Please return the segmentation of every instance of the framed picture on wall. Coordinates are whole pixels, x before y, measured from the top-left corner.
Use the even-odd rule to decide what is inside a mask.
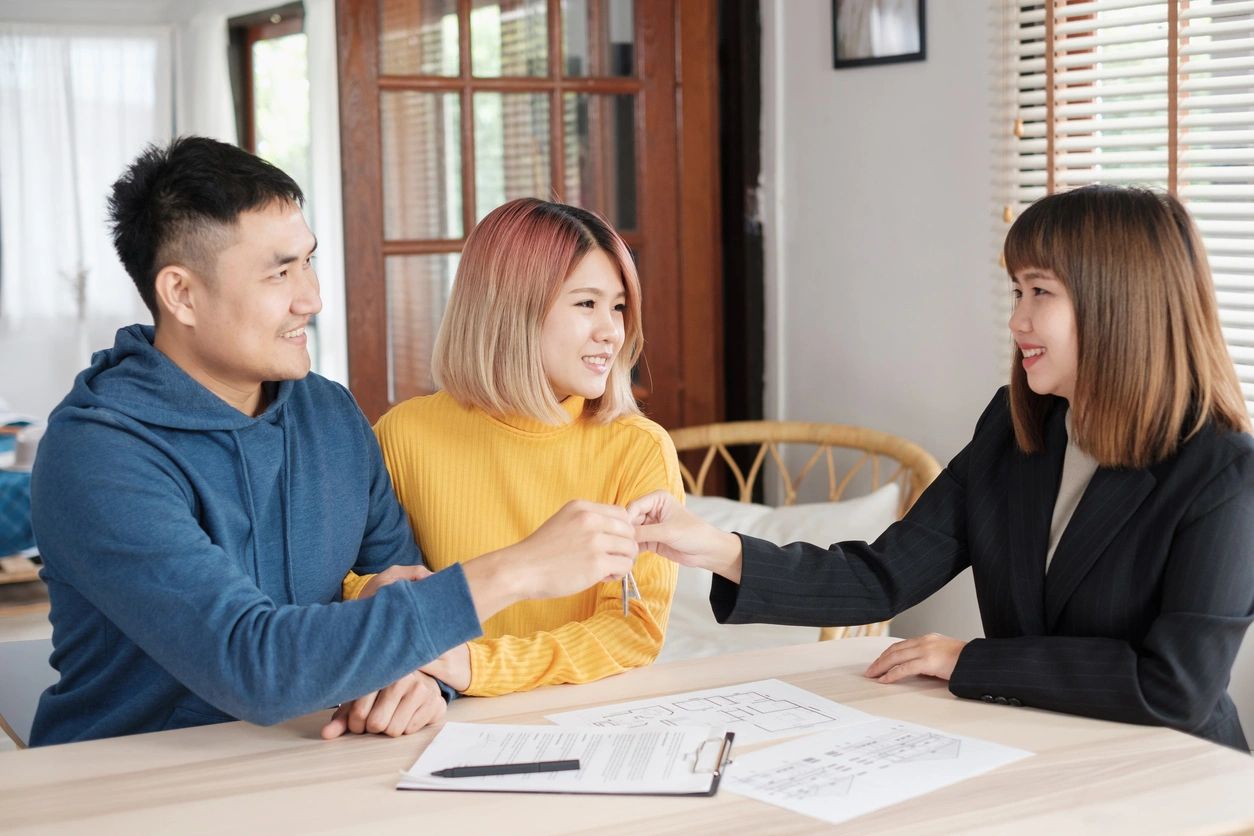
[[[921,60],[925,60],[925,23],[924,0],[833,0],[832,20],[833,24],[834,68],[841,68]]]

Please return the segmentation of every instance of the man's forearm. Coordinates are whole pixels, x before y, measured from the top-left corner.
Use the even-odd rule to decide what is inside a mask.
[[[514,546],[491,552],[462,564],[466,579],[480,624],[484,622],[493,615],[510,605],[531,597],[520,571],[524,565],[511,557],[511,550],[519,547]]]

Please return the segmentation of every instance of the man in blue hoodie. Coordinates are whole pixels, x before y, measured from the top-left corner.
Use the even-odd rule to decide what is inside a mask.
[[[301,213],[301,190],[285,173],[233,146],[189,136],[145,152],[114,185],[110,203],[115,247],[157,324],[122,328],[112,349],[99,352],[52,415],[32,477],[32,517],[52,606],[55,683],[41,698],[31,736],[36,746],[241,719],[266,725],[362,697],[351,717],[339,712],[328,729],[406,733],[439,716],[444,706],[434,682],[416,669],[481,632],[480,622],[516,600],[573,594],[629,569],[637,548],[624,510],[587,503],[571,503],[521,543],[417,581],[382,584],[373,598],[341,602],[341,581],[350,569],[362,575],[422,562],[369,425],[345,388],[311,373],[304,329],[322,306],[312,261],[316,242]],[[383,581],[418,575],[394,569]]]

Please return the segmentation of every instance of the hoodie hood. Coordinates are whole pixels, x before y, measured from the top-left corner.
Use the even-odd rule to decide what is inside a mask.
[[[117,330],[114,347],[94,353],[90,366],[79,374],[70,393],[53,412],[50,421],[66,408],[106,408],[148,425],[185,430],[235,431],[246,428],[261,420],[272,419],[274,413],[284,408],[293,388],[293,381],[280,381],[268,408],[258,417],[246,415],[220,398],[190,376],[154,346],[155,328],[136,324]]]

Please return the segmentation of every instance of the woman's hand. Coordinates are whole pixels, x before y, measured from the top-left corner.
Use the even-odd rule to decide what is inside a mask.
[[[385,586],[401,581],[416,581],[424,579],[434,574],[423,565],[395,565],[373,576],[359,594],[358,601],[372,596]]]
[[[365,695],[355,700],[341,705],[321,731],[322,739],[332,739],[349,732],[356,734],[375,733],[394,737],[414,733],[428,725],[443,720],[447,705],[435,680],[421,671],[415,671],[383,689]]]
[[[714,528],[687,511],[673,495],[665,491],[658,491],[636,499],[627,505],[627,512],[636,527],[636,538],[641,551],[652,551],[679,564],[710,570],[736,583],[740,581],[742,560],[741,543],[737,536]]]
[[[451,649],[441,656],[419,669],[424,672],[442,681],[458,692],[463,692],[469,687],[471,679],[470,655],[467,644],[463,643]]]
[[[934,676],[946,681],[950,679],[960,654],[967,642],[934,633],[901,641],[890,646],[869,666],[864,675],[883,683],[892,683],[913,675]]]

